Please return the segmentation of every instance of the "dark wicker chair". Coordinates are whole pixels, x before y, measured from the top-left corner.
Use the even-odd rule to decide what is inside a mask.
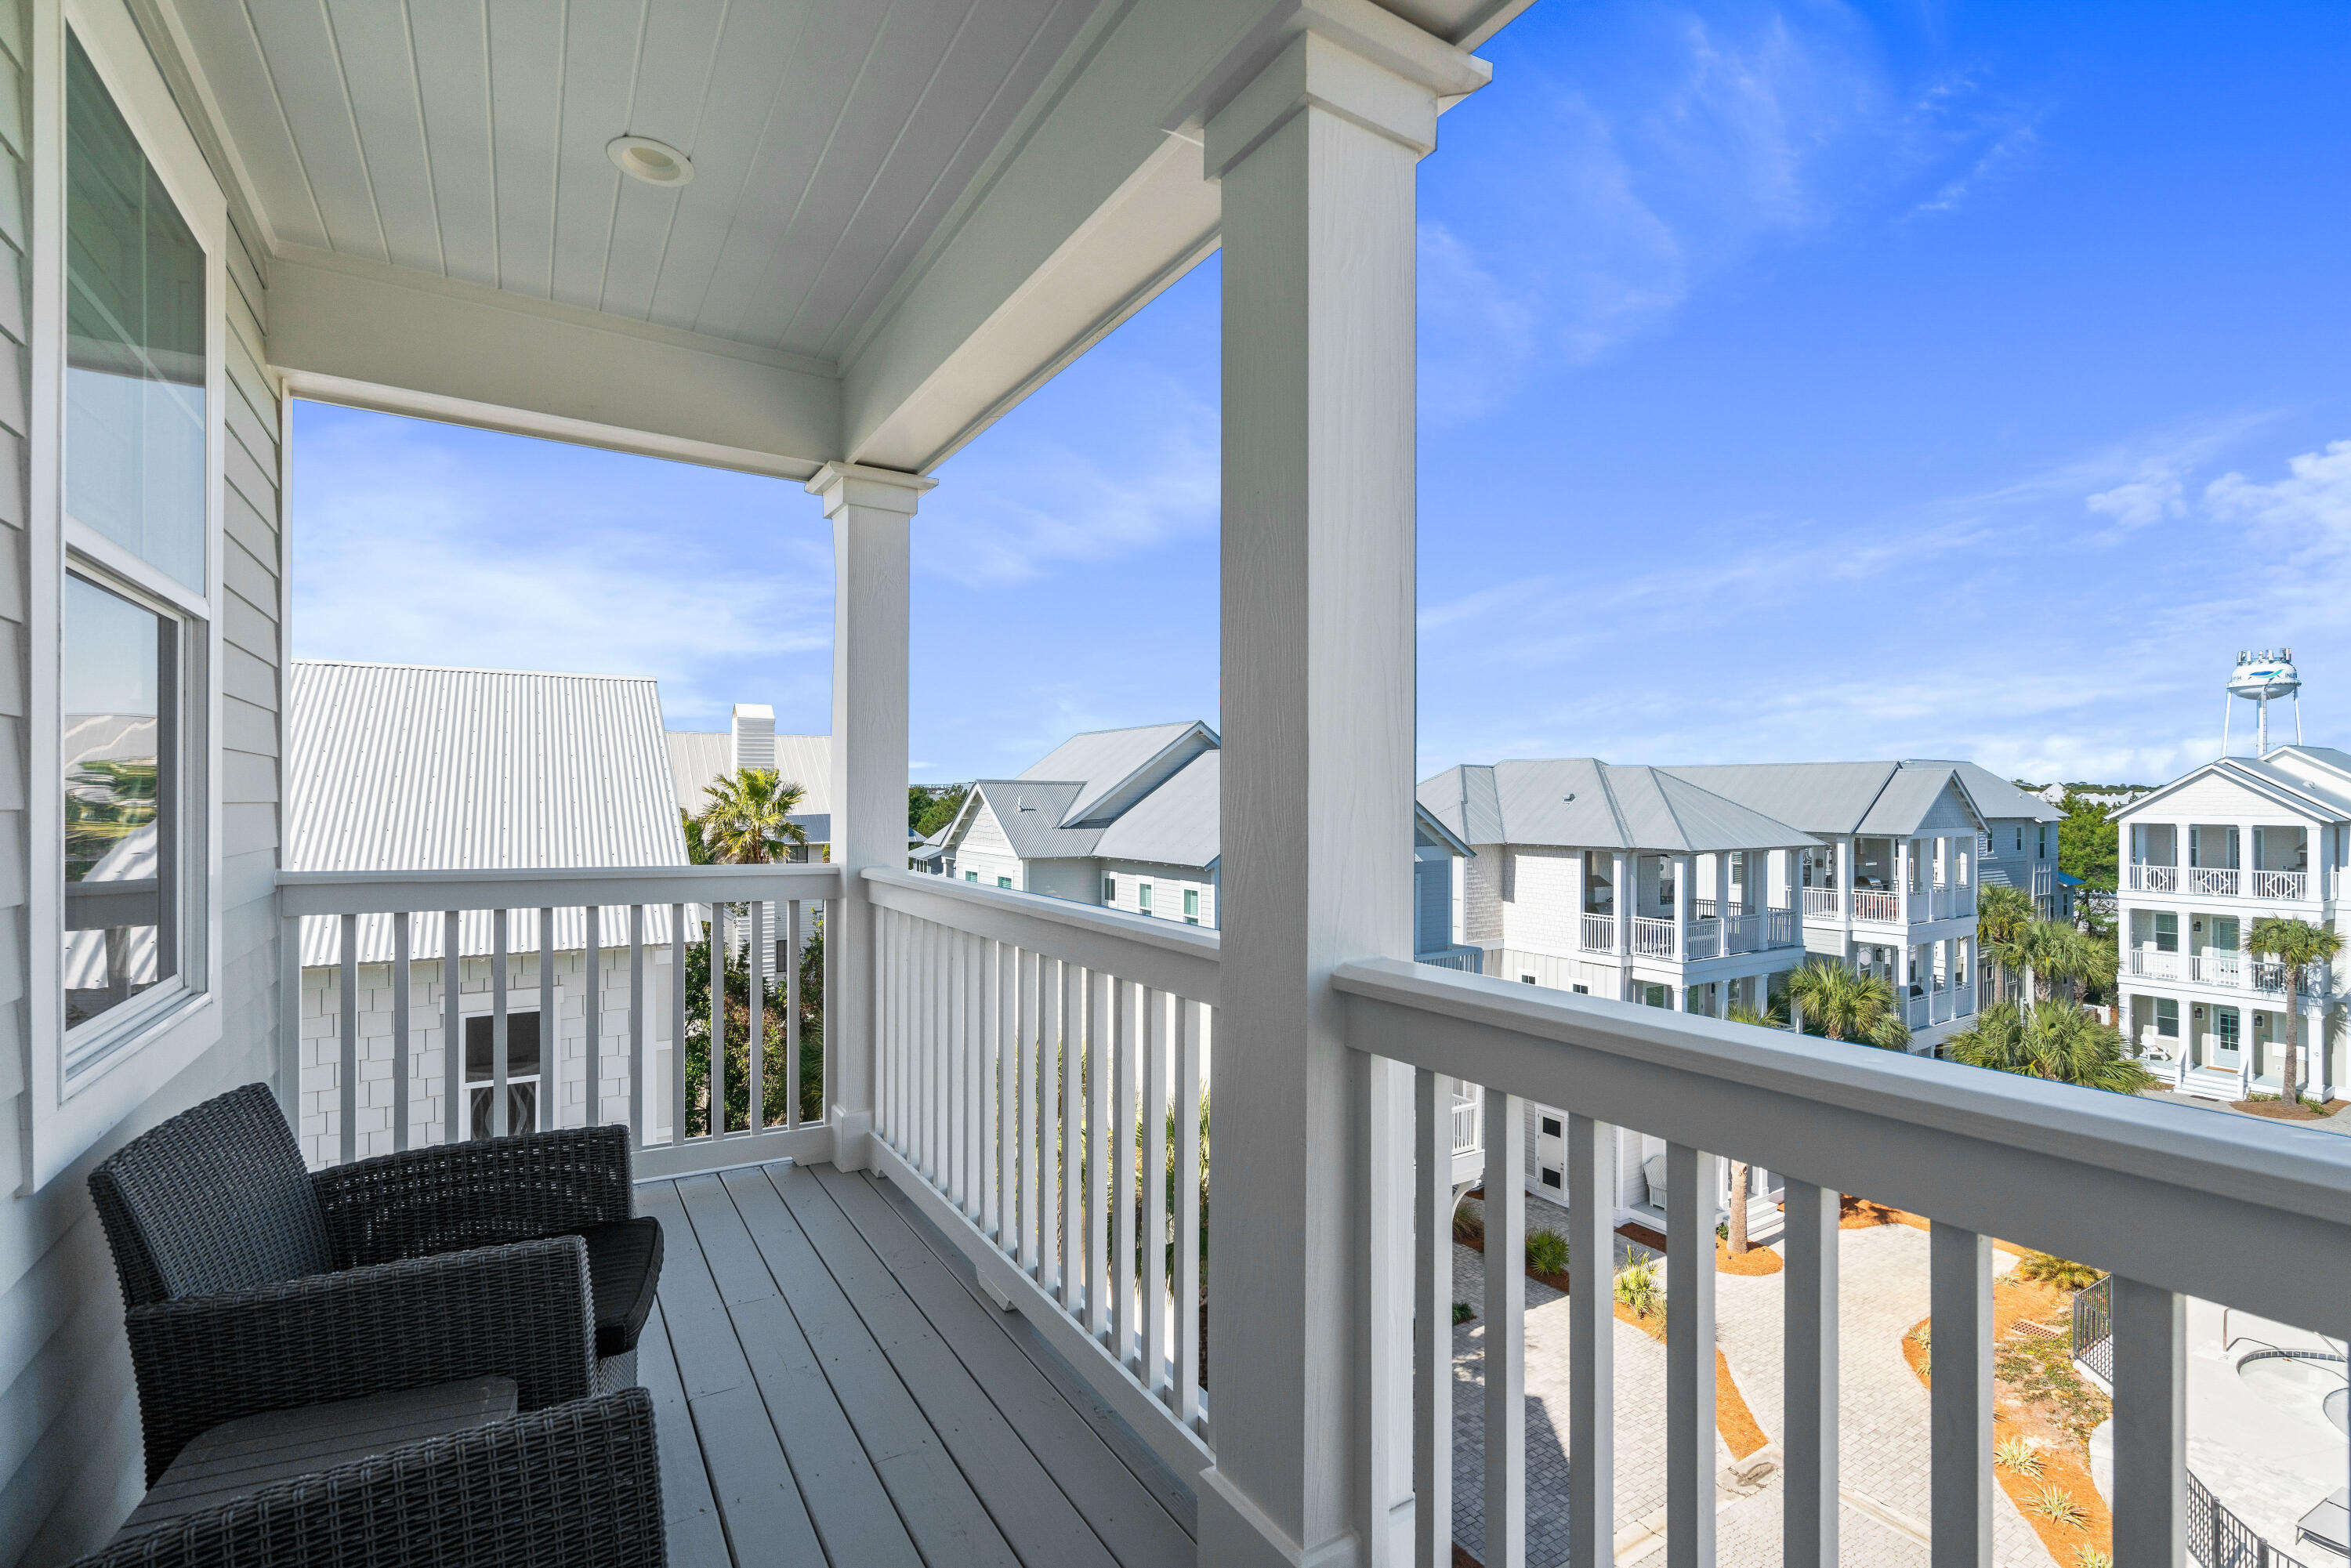
[[[335,1568],[399,1564],[401,1568],[512,1568],[531,1563],[567,1568],[663,1568],[666,1556],[658,1458],[650,1396],[635,1388],[545,1409],[392,1449],[388,1453],[265,1488],[216,1508],[124,1534],[74,1568]]]
[[[122,1283],[151,1487],[193,1436],[237,1416],[494,1375],[513,1378],[525,1413],[634,1382],[634,1343],[650,1311],[662,1255],[658,1222],[632,1216],[629,1131],[614,1125],[436,1146],[309,1173],[268,1088],[255,1083],[196,1106],[136,1139],[93,1171],[89,1184]]]

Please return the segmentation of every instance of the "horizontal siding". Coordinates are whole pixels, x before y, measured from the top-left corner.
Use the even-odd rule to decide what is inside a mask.
[[[60,1563],[104,1542],[140,1491],[140,1429],[113,1269],[86,1192],[86,1171],[99,1157],[170,1114],[242,1082],[270,1080],[275,1071],[277,938],[273,890],[281,839],[279,411],[266,369],[266,295],[254,246],[239,233],[228,247],[225,530],[220,689],[222,916],[215,962],[224,1042],[156,1092],[123,1125],[37,1194],[0,1199],[0,1563]],[[14,324],[23,319],[21,262],[26,196],[16,161],[0,152],[0,1017],[9,1102],[0,1118],[0,1167],[20,1166],[23,983],[26,961],[23,715],[28,711],[22,623],[26,607],[24,448],[14,434],[25,396]],[[25,36],[22,0],[0,0],[0,48]],[[7,114],[17,80],[0,82],[0,119]],[[15,58],[0,55],[0,78],[18,69]]]

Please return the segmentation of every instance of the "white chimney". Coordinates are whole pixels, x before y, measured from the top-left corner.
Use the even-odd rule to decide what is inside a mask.
[[[757,768],[774,770],[777,766],[774,710],[768,705],[738,704],[734,706],[732,721],[732,758],[734,769]]]

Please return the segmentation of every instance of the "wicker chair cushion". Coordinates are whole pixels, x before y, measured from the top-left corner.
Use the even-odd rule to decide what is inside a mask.
[[[256,1083],[241,1087],[167,1120],[125,1146],[91,1173],[90,1183],[131,1304],[207,1295],[327,1272],[332,1264],[324,1220],[298,1146],[268,1086]]]
[[[596,1331],[596,1354],[601,1358],[623,1354],[634,1349],[654,1302],[664,1253],[664,1237],[658,1219],[647,1215],[589,1227],[580,1231],[586,1244]]]
[[[404,1445],[456,1433],[517,1415],[517,1388],[510,1378],[486,1377],[241,1417],[211,1428],[188,1444],[151,1490],[122,1527],[122,1536],[227,1503],[273,1484],[385,1454]]]

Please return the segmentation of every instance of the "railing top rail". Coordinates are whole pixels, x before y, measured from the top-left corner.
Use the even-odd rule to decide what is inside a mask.
[[[1816,1039],[1777,1034],[1704,1018],[1373,959],[1341,965],[1333,983],[1350,997],[1349,1045],[1723,1154],[2209,1299],[2227,1301],[2337,1336],[2351,1333],[2351,1142],[2329,1134]]]
[[[281,915],[286,916],[682,903],[815,901],[841,895],[841,870],[825,862],[778,864],[466,870],[278,872],[276,878]]]
[[[869,868],[862,872],[873,904],[991,939],[1008,943],[1209,1005],[1217,1005],[1220,992],[1220,942],[1215,930],[1078,904],[1045,895],[952,882],[935,876],[886,868]]]

